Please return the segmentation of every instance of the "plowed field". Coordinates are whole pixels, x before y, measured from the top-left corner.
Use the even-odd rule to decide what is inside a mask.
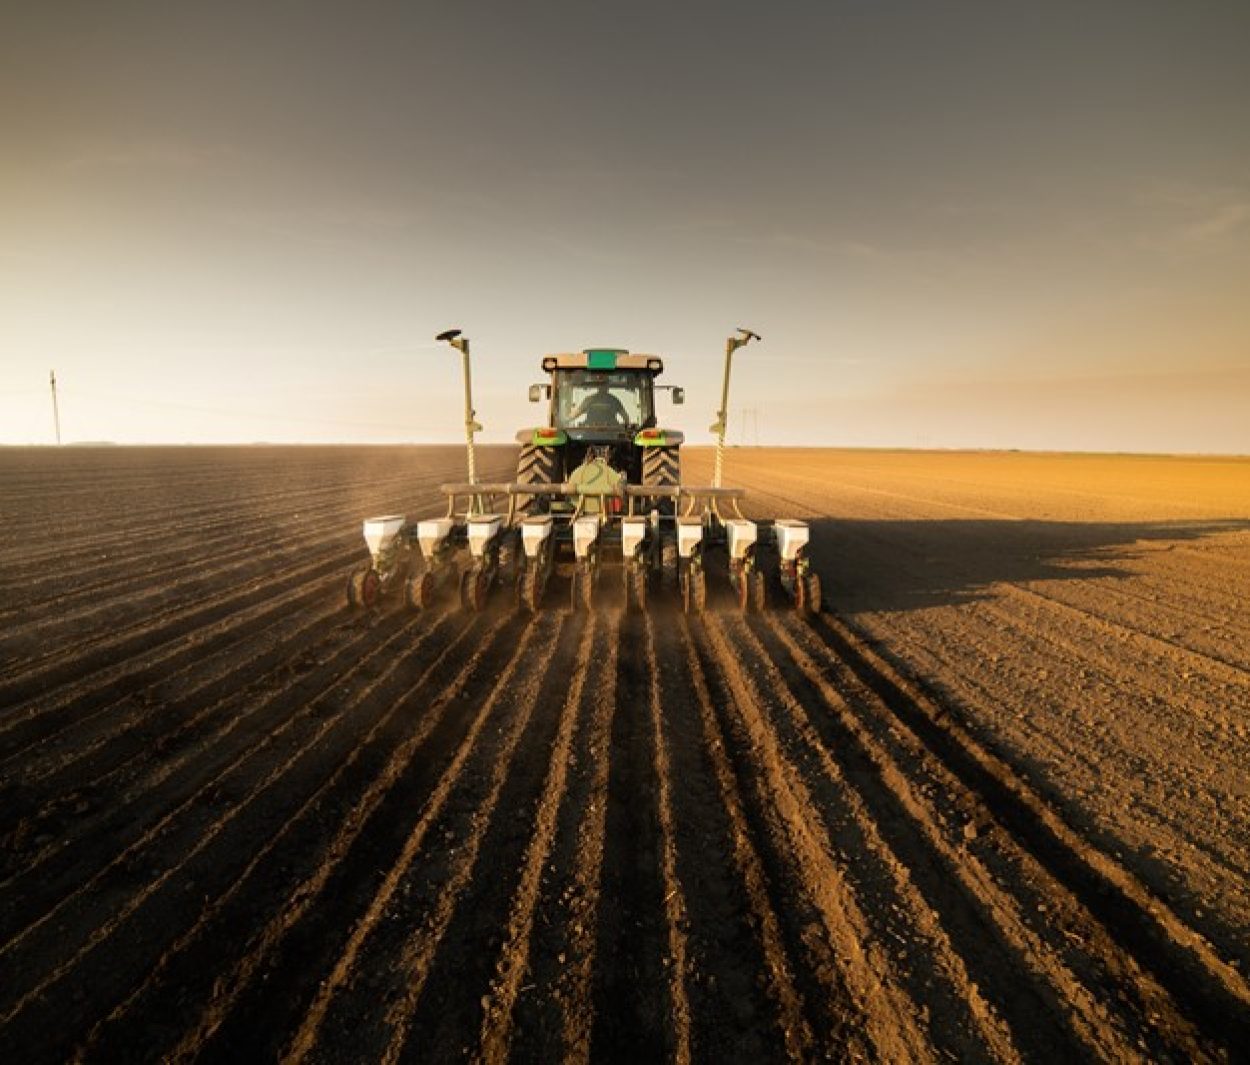
[[[643,618],[608,604],[590,616],[553,609],[532,621],[499,596],[484,614],[346,611],[342,589],[366,514],[434,512],[438,482],[462,477],[461,453],[448,448],[0,450],[0,1061],[557,1059],[1215,1060],[1245,1057],[1250,1024],[1250,461],[806,451],[731,452],[728,480],[751,489],[755,513],[812,519],[826,612],[807,622],[782,609],[743,617],[718,598],[701,620],[660,604]],[[512,449],[486,452],[486,477],[509,479]],[[686,479],[707,480],[710,455],[687,454]]]

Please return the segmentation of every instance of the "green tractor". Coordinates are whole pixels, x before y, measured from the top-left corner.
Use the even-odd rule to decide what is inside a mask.
[[[681,432],[659,426],[656,393],[669,390],[673,404],[684,403],[683,389],[655,383],[663,368],[663,361],[654,355],[632,354],[622,349],[588,349],[580,353],[545,356],[541,365],[550,376],[550,383],[530,386],[530,402],[549,401],[546,424],[518,432],[519,455],[516,482],[532,486],[584,483],[589,489],[598,477],[644,487],[675,488],[681,484],[679,450],[684,438]],[[527,515],[572,508],[572,501],[532,494],[519,507]],[[665,495],[653,501],[659,511],[672,513],[673,499]]]
[[[448,506],[444,515],[410,522],[404,514],[365,519],[363,530],[371,561],[353,569],[346,594],[350,605],[369,607],[400,586],[409,607],[427,609],[456,594],[466,610],[481,611],[495,585],[511,586],[517,604],[534,614],[544,607],[546,586],[553,577],[568,578],[568,601],[573,610],[592,610],[605,566],[620,570],[622,600],[627,609],[646,609],[652,590],[668,590],[688,613],[700,613],[706,605],[709,569],[723,574],[740,610],[761,610],[766,604],[765,570],[775,568],[780,588],[802,614],[821,610],[820,582],[808,558],[809,528],[804,521],[749,519],[739,510],[745,491],[721,486],[730,369],[733,352],[759,335],[741,328],[726,341],[726,362],[717,421],[710,427],[717,441],[711,486],[682,483],[680,462],[683,433],[659,425],[655,393],[668,389],[673,403],[683,403],[682,389],[655,383],[664,366],[660,357],[607,348],[545,356],[541,364],[551,381],[530,387],[530,401],[550,403],[546,424],[520,432],[517,478],[511,483],[485,483],[477,478],[474,439],[480,430],[472,404],[469,340],[457,329],[437,336],[460,353],[463,364],[467,481],[441,485]]]

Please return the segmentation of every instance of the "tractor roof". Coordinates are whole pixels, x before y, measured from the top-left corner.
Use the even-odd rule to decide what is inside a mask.
[[[544,356],[541,367],[546,371],[561,369],[620,370],[636,370],[660,373],[663,369],[663,362],[658,356],[645,354],[631,353],[623,349],[587,349],[578,353],[555,354]]]

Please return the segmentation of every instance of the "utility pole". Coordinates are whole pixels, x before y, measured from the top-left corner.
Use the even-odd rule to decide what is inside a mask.
[[[59,420],[59,414],[57,398],[55,370],[50,371],[50,384],[56,443],[59,447],[61,444],[61,436]]]
[[[759,446],[758,408],[749,408],[743,407],[741,411],[741,445],[746,446],[752,443],[752,433],[754,446]]]

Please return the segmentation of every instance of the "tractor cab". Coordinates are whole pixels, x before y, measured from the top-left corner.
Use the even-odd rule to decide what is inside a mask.
[[[681,433],[657,428],[656,391],[667,388],[675,404],[683,403],[683,390],[655,384],[657,376],[663,372],[663,360],[655,355],[633,354],[623,349],[588,349],[578,353],[549,355],[542,359],[541,368],[549,374],[549,384],[530,386],[530,399],[534,402],[549,399],[547,425],[517,434],[519,444],[552,452],[543,462],[546,479],[563,481],[585,462],[599,456],[631,483],[644,483],[645,452],[652,449],[672,449],[670,463],[676,463],[675,450],[682,441]],[[529,451],[522,458],[523,467],[532,464]]]
[[[606,434],[612,435],[651,426],[655,423],[653,392],[653,373],[648,371],[625,370],[555,369],[553,376],[553,391],[551,417],[552,425],[573,434],[588,436]]]
[[[622,349],[588,349],[580,353],[545,356],[541,367],[550,374],[550,384],[531,386],[530,399],[537,402],[546,394],[550,401],[548,427],[563,432],[569,440],[586,444],[630,443],[639,430],[657,425],[655,397],[655,379],[663,370],[663,361],[656,356],[630,353]],[[673,388],[671,396],[676,404],[684,399],[681,389]]]

